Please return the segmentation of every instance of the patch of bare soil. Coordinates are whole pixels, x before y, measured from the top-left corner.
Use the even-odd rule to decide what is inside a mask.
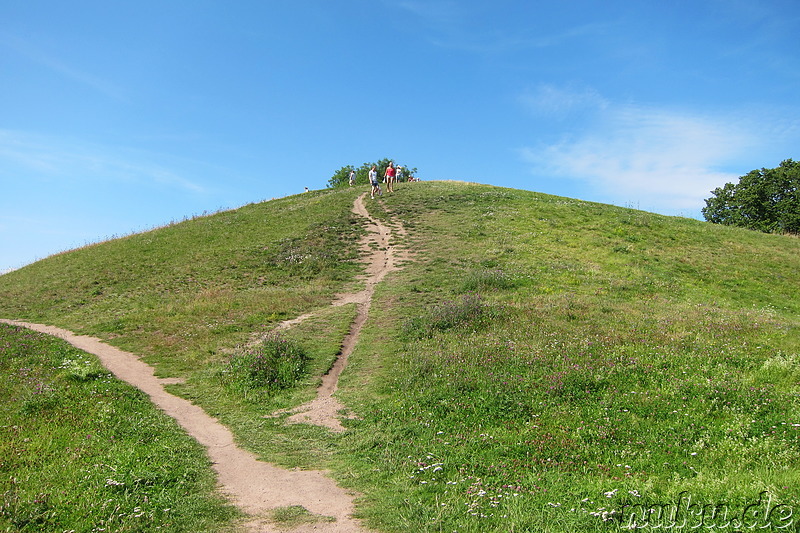
[[[365,531],[359,522],[353,518],[353,495],[338,486],[322,471],[287,470],[259,460],[252,454],[238,447],[230,430],[189,401],[168,393],[163,386],[176,381],[156,378],[153,368],[131,353],[120,350],[93,337],[76,335],[70,331],[50,326],[0,319],[3,322],[60,337],[80,349],[96,355],[105,367],[116,376],[145,392],[157,406],[179,423],[189,435],[205,446],[215,469],[222,492],[253,518],[246,524],[249,531],[266,533],[285,531],[270,521],[269,512],[280,507],[301,506],[317,516],[332,517],[335,521],[320,521],[291,528],[295,532],[330,532],[345,533]],[[403,257],[390,243],[391,229],[369,215],[363,203],[366,195],[361,195],[354,204],[353,211],[369,220],[369,234],[362,242],[362,249],[368,253],[365,290],[339,296],[332,305],[357,304],[357,317],[343,343],[341,354],[331,371],[325,376],[314,401],[297,409],[288,421],[319,424],[337,431],[344,430],[336,414],[344,407],[333,396],[340,375],[366,321],[375,287],[387,273],[398,268],[398,261]],[[313,315],[308,314],[284,323],[280,327],[289,327]]]

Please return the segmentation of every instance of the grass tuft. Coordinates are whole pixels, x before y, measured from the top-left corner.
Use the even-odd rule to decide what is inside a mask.
[[[302,506],[298,505],[282,507],[277,508],[272,511],[272,518],[273,522],[280,527],[288,529],[294,529],[304,525],[323,523],[330,523],[336,521],[334,517],[319,515],[312,513]]]
[[[501,269],[486,269],[474,270],[468,273],[464,279],[461,289],[462,292],[486,292],[496,290],[511,289],[516,283],[509,274]]]
[[[403,331],[406,338],[425,338],[431,336],[435,333],[457,328],[462,330],[480,328],[498,316],[498,312],[485,304],[480,295],[473,293],[468,293],[455,300],[448,300],[426,312],[421,316],[413,318],[404,323]]]
[[[310,358],[303,348],[296,343],[288,340],[277,334],[270,334],[255,346],[234,354],[229,361],[227,368],[223,371],[223,375],[233,382],[248,389],[258,389],[277,390],[286,389],[294,386],[305,376]]]

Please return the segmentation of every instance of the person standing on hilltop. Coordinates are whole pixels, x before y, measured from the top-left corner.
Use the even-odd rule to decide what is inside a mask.
[[[397,183],[401,182],[404,176],[403,167],[401,166],[397,166],[395,179]]]
[[[391,161],[385,171],[385,181],[387,184],[387,192],[393,192],[393,186],[395,179],[395,170]]]
[[[371,198],[374,199],[376,193],[381,194],[381,190],[378,182],[378,178],[376,168],[373,164],[369,172],[369,180],[372,187],[371,192]]]
[[[354,186],[355,182],[355,171],[354,169],[350,171],[349,178],[349,186]]]

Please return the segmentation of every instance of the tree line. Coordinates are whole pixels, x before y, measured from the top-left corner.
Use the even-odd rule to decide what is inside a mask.
[[[404,164],[399,163],[393,159],[385,158],[376,162],[368,163],[364,163],[358,168],[351,165],[347,165],[337,170],[329,180],[327,186],[330,188],[348,186],[351,171],[355,170],[355,185],[369,185],[368,173],[372,166],[376,166],[377,173],[381,180],[382,180],[389,163],[394,163],[395,169],[399,166],[403,166],[403,181],[416,176],[417,168],[412,168]]]
[[[787,158],[777,168],[754,170],[739,178],[738,183],[728,183],[712,191],[713,196],[705,200],[706,206],[701,211],[706,220],[713,223],[746,228],[769,233],[800,233],[800,163]]]

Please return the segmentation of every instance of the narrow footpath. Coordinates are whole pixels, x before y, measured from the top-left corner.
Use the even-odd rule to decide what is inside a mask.
[[[295,413],[286,420],[290,423],[306,423],[323,426],[338,432],[344,431],[338,413],[344,407],[333,395],[337,389],[339,377],[358,341],[362,328],[368,317],[373,295],[376,287],[388,273],[400,269],[402,262],[410,257],[407,250],[398,250],[390,243],[393,236],[392,229],[380,221],[370,216],[364,204],[365,193],[356,199],[352,212],[368,220],[368,234],[361,240],[361,249],[364,254],[366,265],[364,277],[366,288],[356,293],[338,295],[332,306],[338,306],[355,303],[357,314],[348,334],[343,340],[340,354],[330,371],[323,378],[315,399],[289,411]],[[279,329],[288,328],[312,316],[313,312],[280,324]],[[400,237],[405,237],[405,228],[395,220],[395,233]]]
[[[0,321],[62,338],[76,347],[97,356],[105,367],[116,376],[145,392],[157,406],[174,419],[194,438],[205,447],[215,469],[222,492],[253,519],[247,522],[248,531],[263,533],[286,531],[275,526],[268,520],[269,511],[279,507],[301,505],[313,514],[336,518],[334,522],[318,522],[289,530],[299,533],[310,532],[348,533],[366,531],[353,516],[353,495],[338,486],[324,471],[288,470],[259,460],[252,454],[238,447],[230,430],[197,406],[186,400],[168,393],[163,386],[176,381],[157,378],[153,369],[134,354],[120,350],[93,337],[76,335],[70,331],[50,326],[0,319]],[[366,260],[365,289],[356,293],[340,295],[331,305],[356,304],[357,316],[342,344],[341,354],[319,388],[317,398],[308,404],[296,408],[288,422],[318,424],[336,431],[344,431],[337,414],[343,407],[333,395],[336,390],[339,377],[366,321],[375,287],[388,273],[399,268],[399,260],[406,258],[390,244],[392,229],[370,216],[364,206],[364,193],[354,201],[353,212],[367,219],[368,235],[360,242]],[[281,324],[279,328],[288,328],[312,316],[312,312]],[[402,226],[395,222],[398,234],[404,234]]]

